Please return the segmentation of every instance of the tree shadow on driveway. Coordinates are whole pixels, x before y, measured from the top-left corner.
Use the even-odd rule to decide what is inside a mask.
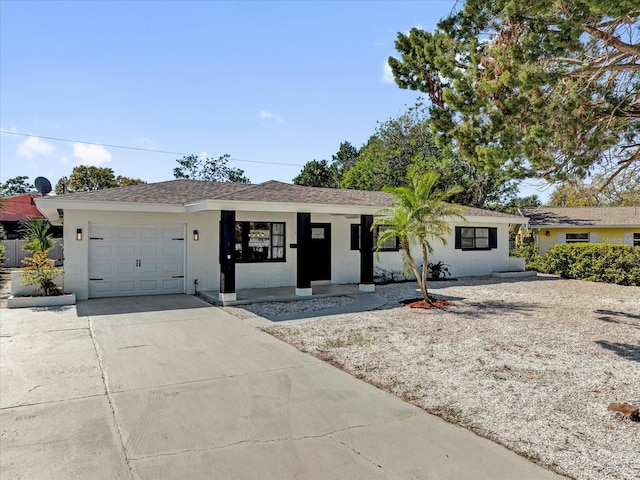
[[[640,345],[636,345],[616,342],[610,342],[601,340],[594,342],[599,345],[603,348],[607,350],[611,351],[621,357],[631,361],[640,362]]]
[[[616,311],[604,309],[599,309],[594,311],[598,315],[598,319],[605,322],[612,323],[627,325],[635,328],[640,329],[640,315],[626,312]]]

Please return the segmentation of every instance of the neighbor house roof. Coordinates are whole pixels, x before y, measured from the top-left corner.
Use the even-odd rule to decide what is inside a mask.
[[[20,222],[35,218],[41,219],[45,217],[38,209],[34,201],[34,199],[42,196],[38,193],[26,193],[0,199],[0,221],[5,222]]]
[[[640,206],[632,206],[630,207],[563,207],[551,208],[547,207],[523,208],[520,210],[523,216],[529,217],[529,226],[535,228],[572,227],[590,226],[613,227],[622,227],[631,226],[640,227]]]
[[[163,182],[84,192],[73,193],[52,197],[45,197],[38,202],[41,207],[55,207],[56,203],[63,204],[67,209],[71,205],[82,205],[82,209],[90,209],[91,204],[112,204],[116,203],[139,204],[159,204],[185,206],[203,202],[240,202],[266,204],[272,203],[302,205],[319,205],[349,207],[364,207],[380,209],[392,206],[393,197],[386,193],[369,191],[323,188],[294,185],[272,180],[259,184],[242,184],[178,179]],[[466,206],[465,214],[472,216],[499,217],[505,219],[522,220],[520,217]]]

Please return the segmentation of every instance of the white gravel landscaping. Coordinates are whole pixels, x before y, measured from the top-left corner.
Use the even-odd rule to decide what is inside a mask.
[[[606,410],[611,401],[640,405],[640,287],[628,287],[540,276],[523,280],[504,280],[486,277],[431,283],[429,292],[453,301],[453,306],[440,310],[415,310],[399,305],[400,300],[419,297],[415,282],[377,287],[377,292],[389,299],[387,305],[380,310],[274,324],[267,331],[302,350],[326,360],[352,374],[449,421],[462,425],[560,473],[579,479],[640,479],[640,423]],[[239,317],[256,314],[269,305],[260,304],[252,307],[254,314],[238,307],[226,309]],[[304,300],[296,308],[304,308]]]

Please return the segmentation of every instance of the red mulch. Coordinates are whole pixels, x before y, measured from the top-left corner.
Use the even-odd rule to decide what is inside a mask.
[[[426,302],[423,298],[419,300],[410,302],[406,304],[407,307],[412,308],[428,309],[437,308],[445,308],[452,305],[452,302],[446,300],[436,299],[432,299],[431,303]]]

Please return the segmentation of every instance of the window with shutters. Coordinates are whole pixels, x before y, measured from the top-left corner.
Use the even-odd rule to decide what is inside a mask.
[[[351,224],[351,233],[350,250],[359,250],[361,245],[360,238],[360,224]],[[376,251],[400,251],[400,246],[399,241],[395,236],[394,238],[390,238]],[[386,226],[376,226],[373,231],[373,243],[375,247],[380,233],[386,229],[391,228]]]
[[[455,227],[455,248],[463,250],[488,250],[497,248],[497,227]]]

